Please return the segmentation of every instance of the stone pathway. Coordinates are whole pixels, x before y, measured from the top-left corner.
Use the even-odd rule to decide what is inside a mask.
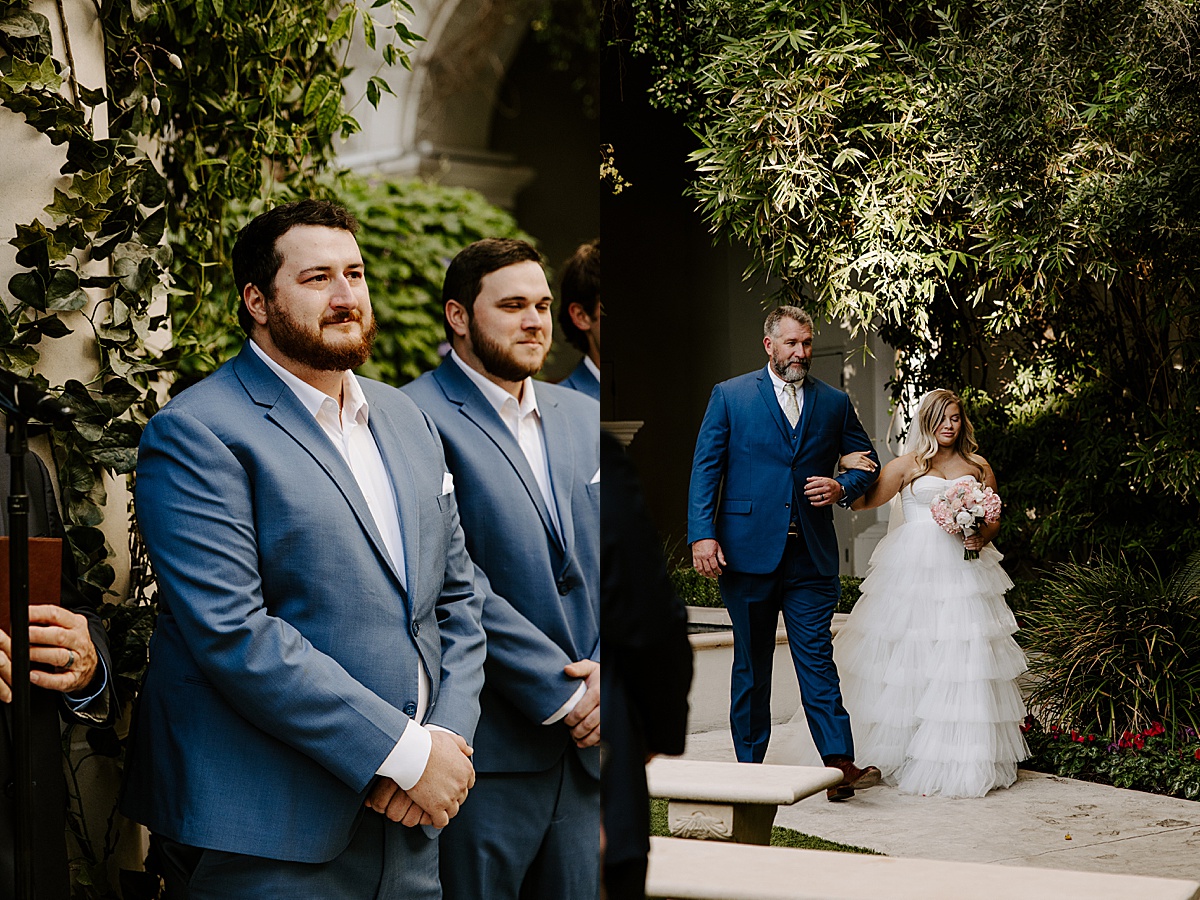
[[[890,856],[976,862],[1180,878],[1200,881],[1200,803],[1023,771],[1014,787],[975,801],[905,796],[883,785],[863,792],[847,803],[831,804],[821,794],[779,810],[775,824],[835,841],[872,848]],[[727,730],[690,734],[685,759],[734,760]]]

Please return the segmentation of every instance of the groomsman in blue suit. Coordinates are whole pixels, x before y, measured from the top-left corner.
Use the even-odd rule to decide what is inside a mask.
[[[455,482],[469,552],[491,585],[482,611],[489,649],[473,761],[479,776],[469,801],[442,837],[441,873],[447,900],[595,900],[598,894],[599,789],[599,404],[579,392],[533,380],[552,342],[551,294],[535,248],[518,240],[483,240],[463,249],[448,267],[443,292],[447,336],[454,349],[438,368],[403,389],[438,426]],[[516,621],[536,628],[541,641],[514,637]]]
[[[829,800],[847,800],[855,791],[878,783],[880,772],[876,767],[856,768],[849,718],[842,704],[838,675],[832,658],[831,619],[839,594],[838,553],[831,506],[849,506],[877,476],[855,468],[831,478],[840,456],[853,451],[869,451],[877,469],[879,461],[847,395],[809,375],[813,335],[812,318],[798,307],[779,306],[766,317],[763,343],[769,359],[764,369],[725,381],[714,387],[696,444],[689,493],[689,539],[697,572],[717,579],[735,632],[730,721],[738,761],[762,763],[770,736],[770,694],[776,623],[782,610],[805,713],[814,741],[826,765],[843,769],[843,782],[828,792]]]
[[[123,811],[152,830],[151,846],[170,898],[194,900],[440,898],[437,831],[456,814],[474,780],[469,743],[476,727],[485,645],[474,568],[465,548],[453,484],[434,425],[398,390],[351,373],[369,357],[375,326],[353,217],[335,204],[306,199],[274,208],[245,227],[233,251],[241,322],[249,337],[238,356],[167,404],[148,424],[140,446],[136,491],[138,521],[157,577],[160,609],[132,734]]]
[[[600,253],[599,238],[579,247],[564,265],[561,277],[559,324],[568,342],[583,354],[583,358],[569,376],[558,382],[563,386],[582,392],[599,402],[600,396]]]

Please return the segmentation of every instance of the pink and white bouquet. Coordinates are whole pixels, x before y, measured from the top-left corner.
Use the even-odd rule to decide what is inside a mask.
[[[999,495],[989,487],[981,485],[970,477],[955,481],[946,491],[935,498],[931,506],[931,512],[934,519],[943,530],[952,535],[962,534],[965,538],[976,534],[984,524],[991,524],[999,521],[1002,503]],[[979,559],[980,553],[976,550],[964,550],[964,560]]]

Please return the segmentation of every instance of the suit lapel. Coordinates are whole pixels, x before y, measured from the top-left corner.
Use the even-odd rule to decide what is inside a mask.
[[[398,584],[402,584],[395,562],[391,560],[369,507],[351,470],[320,426],[294,393],[257,356],[251,348],[245,345],[234,363],[236,372],[254,403],[268,408],[266,417],[303,448],[341,491],[376,551],[396,576]],[[401,522],[403,528],[404,516],[401,510]]]
[[[553,399],[545,397],[543,392],[536,391],[539,413],[541,417],[552,491],[559,514],[558,518],[562,529],[562,543],[566,555],[570,557],[574,546],[573,518],[570,514],[575,481],[572,463],[575,457],[571,439],[571,432],[563,413]]]
[[[417,584],[420,544],[418,530],[419,517],[417,485],[408,456],[403,452],[405,444],[403,437],[392,418],[372,397],[369,412],[370,428],[390,477],[400,523],[407,584],[411,586]]]
[[[803,387],[804,404],[801,415],[798,432],[798,439],[795,445],[797,455],[803,446],[805,437],[808,427],[814,416],[814,410],[816,399],[816,392],[814,380],[811,376],[806,376]]]
[[[782,438],[789,446],[792,441],[792,434],[775,393],[774,385],[765,367],[758,375],[758,386],[761,397],[766,406],[767,412],[769,416],[779,429]]]
[[[460,407],[460,413],[465,416],[485,434],[500,451],[519,477],[540,516],[547,534],[552,542],[561,548],[562,544],[536,480],[526,458],[517,441],[489,402],[452,359],[447,357],[433,374],[447,398]]]

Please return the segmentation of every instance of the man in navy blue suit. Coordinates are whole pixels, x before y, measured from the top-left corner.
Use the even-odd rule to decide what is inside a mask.
[[[468,551],[491,585],[482,608],[488,655],[472,759],[479,777],[459,817],[442,835],[441,873],[446,900],[595,900],[599,887],[599,543],[600,463],[598,402],[579,392],[533,380],[549,350],[552,325],[550,292],[536,249],[523,241],[488,239],[469,245],[449,264],[443,289],[446,330],[453,350],[438,368],[403,389],[438,427],[455,483]]]
[[[559,325],[568,342],[583,354],[583,358],[572,372],[559,384],[580,391],[599,402],[600,396],[600,253],[599,238],[579,247],[562,268]]]
[[[824,764],[842,769],[844,782],[828,791],[829,800],[843,800],[880,780],[877,767],[856,768],[849,718],[842,704],[838,675],[832,659],[831,619],[839,594],[837,546],[831,506],[848,506],[866,490],[876,475],[856,468],[830,478],[841,455],[868,450],[877,470],[878,460],[846,394],[810,376],[813,330],[811,317],[798,307],[780,306],[767,315],[763,343],[770,362],[763,369],[722,382],[714,387],[696,444],[689,493],[689,539],[697,572],[717,579],[733,625],[734,641],[730,722],[738,761],[762,763],[770,736],[770,689],[776,622],[782,610],[807,721]]]

